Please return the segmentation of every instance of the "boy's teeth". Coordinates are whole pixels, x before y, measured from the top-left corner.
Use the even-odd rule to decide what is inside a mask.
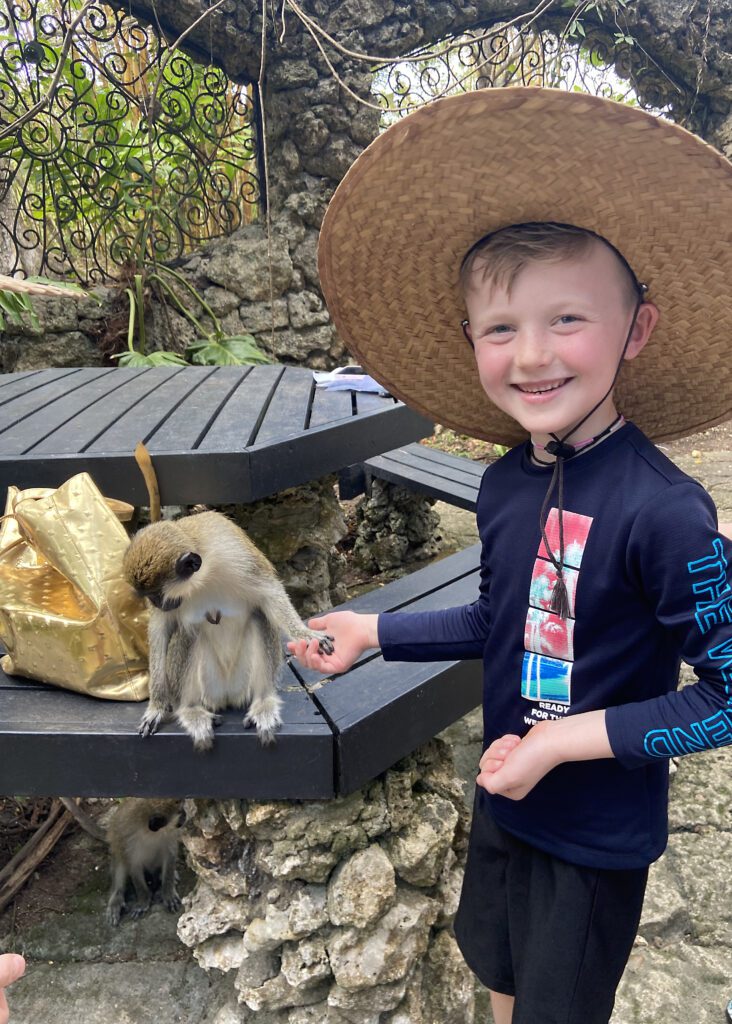
[[[559,388],[565,382],[563,381],[554,384],[545,386],[537,388],[531,388],[527,386],[519,385],[519,389],[526,392],[531,393],[541,393]]]

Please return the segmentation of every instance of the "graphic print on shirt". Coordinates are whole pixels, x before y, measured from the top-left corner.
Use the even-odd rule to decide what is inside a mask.
[[[708,659],[719,662],[719,671],[724,684],[727,706],[705,719],[691,722],[687,728],[663,728],[649,731],[644,738],[644,748],[649,755],[660,757],[681,755],[732,744],[732,636],[708,648],[706,654]],[[712,553],[687,563],[687,571],[693,579],[692,592],[695,597],[695,618],[700,634],[705,635],[714,627],[732,625],[732,589],[728,577],[728,565],[722,541],[716,537],[712,544]]]
[[[571,703],[571,680],[574,651],[575,599],[581,564],[593,518],[564,510],[563,515],[564,541],[564,576],[569,599],[570,617],[564,620],[550,610],[552,593],[557,579],[557,574],[542,537],[532,574],[524,636],[524,656],[522,670],[521,693],[524,698],[538,704],[525,719],[527,724],[534,724],[538,720],[566,713]],[[545,531],[553,556],[559,561],[559,525],[558,510],[552,507],[547,520]]]

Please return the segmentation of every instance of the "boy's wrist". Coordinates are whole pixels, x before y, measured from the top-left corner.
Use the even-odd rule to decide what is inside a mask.
[[[609,740],[605,723],[605,710],[580,713],[563,719],[539,723],[532,728],[545,730],[544,741],[547,746],[547,756],[553,761],[555,766],[565,762],[610,758],[614,756]]]
[[[376,648],[380,648],[380,643],[378,629],[378,624],[380,616],[377,614],[364,615],[365,634],[367,643],[367,649]]]

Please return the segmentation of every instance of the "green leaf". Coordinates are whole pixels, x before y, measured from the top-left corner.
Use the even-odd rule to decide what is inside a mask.
[[[174,353],[158,351],[145,355],[134,350],[116,354],[110,358],[119,360],[118,366],[143,367],[151,367],[165,365],[186,366],[189,364],[179,355]]]
[[[191,357],[192,362],[199,365],[254,365],[271,363],[271,361],[258,347],[254,338],[250,335],[235,335],[218,339],[214,336],[194,342],[188,346],[187,352]]]

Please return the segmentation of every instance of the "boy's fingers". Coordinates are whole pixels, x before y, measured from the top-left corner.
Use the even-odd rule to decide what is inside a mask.
[[[0,956],[0,988],[3,988],[11,984],[22,976],[25,970],[26,963],[23,957],[18,954],[4,954]]]
[[[321,629],[321,630],[325,628],[326,618],[324,617],[318,617],[308,620],[308,626],[312,629]]]

